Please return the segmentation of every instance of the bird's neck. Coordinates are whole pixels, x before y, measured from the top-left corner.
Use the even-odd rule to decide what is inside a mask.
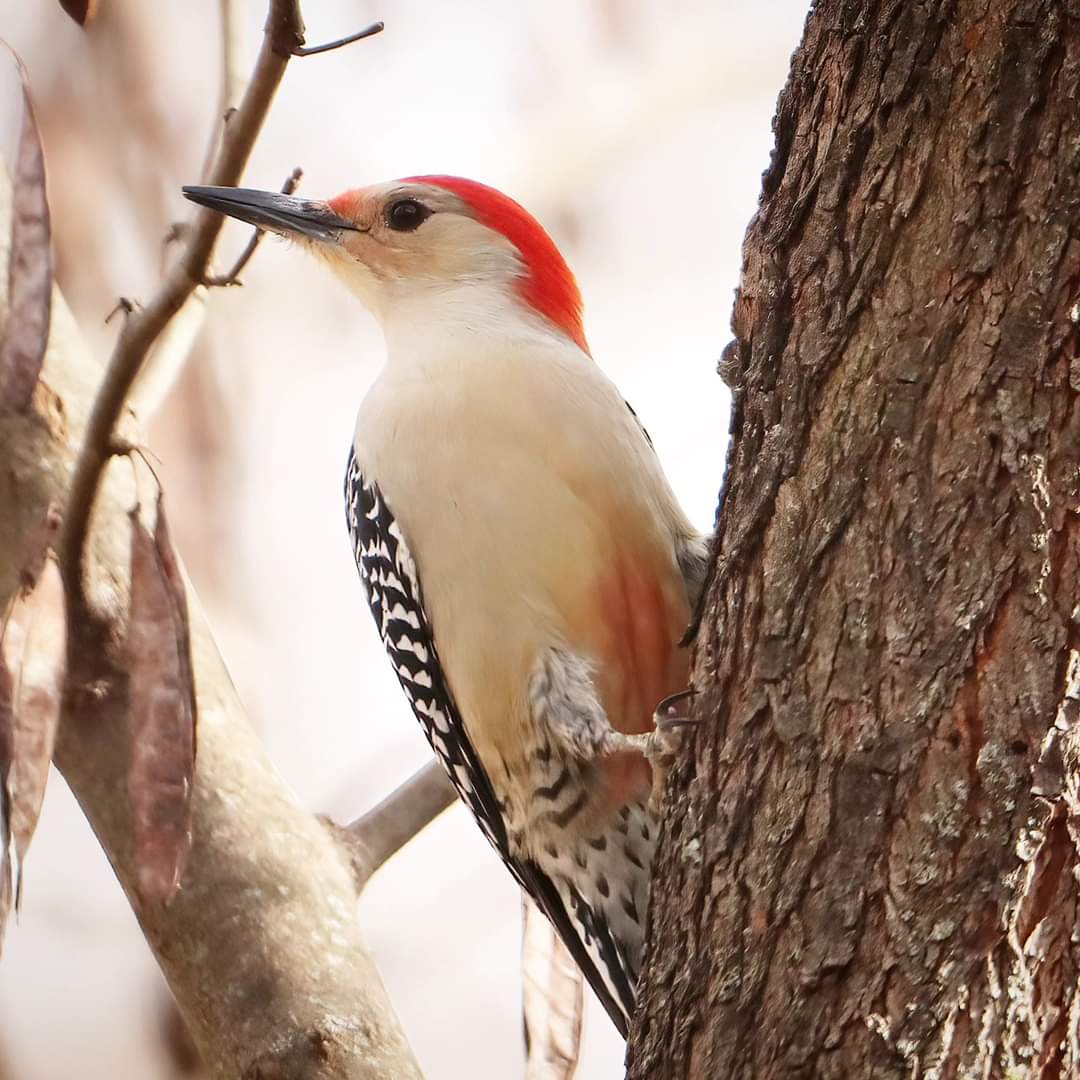
[[[506,288],[473,282],[465,284],[429,288],[394,297],[380,313],[387,348],[388,364],[415,363],[426,357],[436,360],[448,352],[510,350],[540,346],[577,348],[561,330],[523,303],[517,294]]]

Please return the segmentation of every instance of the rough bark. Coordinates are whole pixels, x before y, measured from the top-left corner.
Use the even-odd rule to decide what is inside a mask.
[[[86,590],[92,614],[80,628],[80,646],[69,660],[70,689],[54,759],[88,817],[117,874],[212,1075],[226,1080],[393,1080],[420,1076],[363,941],[356,918],[357,885],[349,850],[295,801],[273,769],[246,719],[194,593],[188,589],[194,671],[199,708],[198,753],[193,799],[193,847],[180,892],[168,905],[139,901],[127,788],[127,683],[122,646],[127,609],[130,509],[135,498],[132,462],[115,458],[109,467],[93,514]],[[0,411],[0,612],[19,584],[21,572],[38,552],[49,507],[62,507],[102,367],[87,353],[59,292],[55,292],[45,365],[28,413]],[[7,175],[0,169],[0,283],[7,279],[10,190]],[[0,338],[8,315],[5,289],[0,288]]]
[[[1077,812],[1080,795],[1080,747],[1075,728],[1080,682],[1080,326],[1080,3],[1046,0],[818,0],[778,105],[775,151],[748,236],[733,323],[737,346],[725,367],[736,388],[728,482],[694,667],[702,725],[674,781],[655,877],[649,952],[629,1065],[631,1078],[900,1077],[1064,1077],[1080,1075]]]

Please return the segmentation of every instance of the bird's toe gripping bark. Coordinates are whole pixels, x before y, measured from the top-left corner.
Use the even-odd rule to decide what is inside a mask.
[[[659,703],[654,711],[653,719],[657,730],[682,731],[688,726],[694,725],[698,722],[697,718],[691,716],[691,709],[693,700],[697,693],[695,689],[689,688],[683,691],[668,696]]]
[[[649,804],[650,811],[657,814],[661,806],[668,776],[688,730],[697,720],[690,716],[690,707],[696,691],[689,689],[665,698],[657,707],[654,713],[654,731],[635,735],[626,735],[612,731],[611,751],[634,749],[643,754],[652,768],[652,787]]]

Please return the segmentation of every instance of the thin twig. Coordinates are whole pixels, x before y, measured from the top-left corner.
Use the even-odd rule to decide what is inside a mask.
[[[249,66],[245,21],[246,5],[240,0],[220,0],[222,35],[222,86],[221,113],[223,117],[239,107],[245,88],[246,73]]]
[[[129,316],[139,309],[137,302],[125,297],[120,297],[113,309],[107,314],[104,320],[105,325],[108,325],[116,315],[122,312],[126,315]]]
[[[239,106],[242,99],[250,66],[247,53],[246,6],[241,0],[219,0],[221,33],[221,61],[222,79],[219,103],[219,114],[226,123]],[[209,142],[200,176],[208,176],[219,147],[223,132],[223,128],[215,130]]]
[[[125,322],[89,418],[85,439],[72,479],[60,548],[66,595],[72,607],[68,626],[77,626],[88,612],[82,577],[82,564],[92,507],[110,451],[111,435],[132,385],[155,339],[205,277],[211,253],[224,219],[218,212],[203,208],[196,212],[192,228],[186,234],[181,255],[152,301]],[[271,0],[263,40],[251,79],[238,108],[229,117],[208,182],[216,186],[236,185],[242,173],[289,60],[303,45],[303,23],[298,0]]]
[[[240,286],[239,275],[253,256],[265,234],[265,230],[255,228],[245,247],[231,269],[223,275],[211,275],[206,278],[204,284],[210,287],[217,287]],[[282,194],[291,195],[296,189],[302,177],[302,169],[296,166],[281,187]]]
[[[381,20],[360,31],[346,37],[317,46],[299,47],[294,52],[295,56],[302,57],[314,55],[334,50],[382,32],[384,25]]]
[[[354,863],[361,884],[456,800],[456,794],[440,761],[432,760],[396,789],[376,806],[340,831],[351,846],[360,849]]]

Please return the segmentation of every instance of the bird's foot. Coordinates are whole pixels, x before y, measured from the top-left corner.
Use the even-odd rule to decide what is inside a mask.
[[[667,778],[681,748],[688,728],[698,722],[690,716],[690,709],[696,690],[688,689],[663,699],[654,712],[654,730],[645,733],[629,735],[611,730],[608,742],[608,752],[631,750],[641,753],[650,764],[652,771],[652,787],[649,803],[650,812],[657,813],[662,804]]]

